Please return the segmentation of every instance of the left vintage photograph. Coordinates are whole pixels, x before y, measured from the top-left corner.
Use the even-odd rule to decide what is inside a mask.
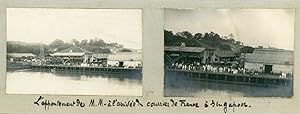
[[[65,9],[43,8],[7,8],[7,51],[6,64],[7,68],[6,85],[6,94],[44,94],[67,95],[106,95],[129,96],[142,96],[142,69],[143,65],[142,58],[142,9]]]

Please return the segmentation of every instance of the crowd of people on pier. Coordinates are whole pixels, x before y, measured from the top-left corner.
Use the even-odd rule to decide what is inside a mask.
[[[244,68],[241,66],[232,64],[228,65],[212,64],[202,64],[198,62],[187,63],[181,62],[176,62],[178,63],[173,63],[169,66],[167,66],[168,68],[173,69],[185,70],[194,71],[212,72],[215,73],[222,73],[235,74],[250,75],[259,76],[259,72],[253,69],[248,69]],[[291,72],[287,73],[282,72],[278,74],[276,74],[280,78],[286,78],[290,76],[292,76]],[[272,73],[274,74],[276,73]]]
[[[245,74],[258,75],[258,72],[254,71],[255,70],[250,70],[250,71],[244,68],[239,67],[237,66],[221,65],[205,64],[200,64],[199,62],[189,63],[186,64],[182,62],[180,63],[172,63],[170,67],[168,68],[177,69],[186,70],[197,71],[214,72],[222,73],[237,74]]]
[[[122,66],[117,65],[119,64],[115,64],[99,63],[81,63],[77,62],[71,63],[73,62],[66,62],[68,63],[53,64],[45,64],[48,65],[54,65],[63,66],[67,66],[82,67],[116,67],[131,68],[139,68],[143,67],[139,64],[138,65],[132,64],[125,64]]]

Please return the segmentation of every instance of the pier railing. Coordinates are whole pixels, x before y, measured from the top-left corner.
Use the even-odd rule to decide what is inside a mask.
[[[281,78],[276,75],[268,74],[251,75],[245,74],[232,74],[224,72],[224,73],[217,72],[203,71],[186,70],[178,69],[165,69],[165,74],[169,75],[169,77],[172,76],[183,76],[184,79],[200,80],[207,81],[223,82],[230,83],[246,84],[257,85],[270,86],[287,85],[292,84],[293,80],[293,77]]]
[[[75,71],[83,71],[94,72],[98,72],[115,73],[141,73],[142,69],[143,68],[132,68],[116,67],[104,67],[88,66],[76,66],[60,65],[31,65],[30,68],[34,69],[38,68],[39,69],[50,70],[54,71],[58,70]]]

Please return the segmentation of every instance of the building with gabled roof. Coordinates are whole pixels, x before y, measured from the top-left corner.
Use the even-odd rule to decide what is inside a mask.
[[[170,65],[171,64],[180,62],[179,63],[185,62],[183,63],[198,62],[204,64],[212,63],[212,56],[214,55],[214,51],[215,49],[210,47],[204,48],[206,47],[186,47],[184,44],[180,46],[166,46],[164,47],[165,57],[165,62]],[[204,45],[204,43],[201,44]]]
[[[202,52],[206,49],[205,48],[199,47],[187,47],[173,46],[165,46],[164,50],[167,51],[174,51],[183,52],[198,53]]]
[[[238,57],[238,56],[235,52],[226,50],[216,50],[214,53],[213,59],[215,63],[226,63],[235,61]]]
[[[128,67],[133,68],[142,67],[142,52],[119,52],[115,54],[109,54],[107,58],[107,64],[108,66],[123,67]]]
[[[78,64],[85,63],[89,62],[89,60],[92,56],[93,53],[80,47],[76,46],[71,46],[73,47],[68,48],[50,55],[61,60],[64,64],[68,63],[73,64]]]
[[[107,66],[107,59],[110,54],[102,53],[94,53],[92,56],[91,60],[90,58],[90,63],[91,63],[95,66],[103,66],[101,67]]]
[[[54,56],[82,56],[82,55],[91,53],[93,53],[89,51],[77,46],[72,46],[72,47],[65,49],[61,51],[57,52],[51,55]]]
[[[36,55],[35,55],[31,53],[7,53],[7,59],[11,60],[9,61],[11,62],[16,61],[20,61],[29,59],[33,59],[36,58]]]
[[[280,49],[266,49],[262,48],[264,49],[255,49],[253,53],[248,53],[244,55],[244,59],[245,65],[244,65],[246,69],[251,69],[255,70],[259,72],[271,73],[280,73],[282,72],[287,73],[291,73],[293,70],[293,51],[286,50]]]
[[[35,57],[37,56],[31,53],[7,53],[7,56],[10,57],[16,58],[27,57]]]

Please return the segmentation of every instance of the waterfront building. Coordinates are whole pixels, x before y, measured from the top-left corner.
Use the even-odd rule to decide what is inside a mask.
[[[17,60],[18,61],[28,60],[33,59],[37,56],[31,53],[7,53],[7,58],[10,59],[8,60],[12,62]]]
[[[198,62],[202,64],[209,64],[213,62],[212,59],[212,58],[214,54],[214,48],[194,47],[176,46],[165,46],[164,50],[165,54],[165,60],[167,64],[171,64],[180,62],[181,64],[182,62],[187,63]]]
[[[215,64],[216,63],[229,63],[237,60],[238,56],[235,52],[231,51],[223,50],[216,50],[212,58],[213,58]]]
[[[35,57],[37,56],[31,53],[7,53],[8,58],[9,57],[17,58],[26,57],[24,58],[29,57]]]
[[[140,52],[119,52],[115,54],[112,54],[108,55],[107,60],[107,66],[110,67],[122,67],[135,68],[140,67],[138,68],[142,67],[142,53]]]
[[[90,60],[91,63],[95,66],[97,66],[102,67],[107,66],[107,59],[110,54],[101,53],[97,54],[94,53],[92,56],[93,56]]]
[[[93,54],[93,53],[80,47],[76,46],[72,46],[72,47],[65,49],[61,51],[57,52],[53,54],[50,55],[62,61],[63,64],[70,64],[71,66],[71,64],[75,65],[73,64],[79,65],[83,63],[88,63]]]
[[[252,69],[259,72],[270,73],[292,73],[293,67],[293,51],[286,50],[280,49],[266,49],[262,48],[264,49],[255,49],[253,53],[247,53],[242,56],[243,58],[244,56],[244,67],[247,69]]]

